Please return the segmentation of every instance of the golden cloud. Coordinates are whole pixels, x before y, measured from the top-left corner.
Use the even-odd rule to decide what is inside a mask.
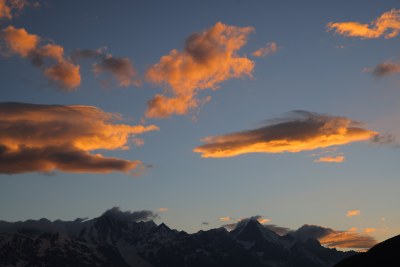
[[[228,216],[226,217],[220,217],[219,220],[225,222],[232,220],[232,218]]]
[[[275,53],[279,50],[278,44],[274,42],[270,42],[266,44],[266,46],[261,48],[257,50],[252,53],[252,56],[257,57],[263,57],[268,56]]]
[[[328,30],[332,30],[336,33],[344,36],[355,37],[368,38],[366,39],[378,38],[382,36],[386,38],[392,38],[397,36],[400,32],[400,10],[393,9],[390,11],[384,13],[374,21],[369,24],[364,24],[356,22],[347,22],[335,23],[331,22],[327,24]]]
[[[324,157],[320,157],[319,159],[315,160],[314,161],[314,162],[318,162],[319,164],[319,162],[334,163],[341,163],[345,161],[345,156],[326,156]]]
[[[218,22],[211,28],[202,32],[192,34],[186,41],[184,51],[173,50],[167,55],[163,56],[158,63],[150,67],[147,71],[146,76],[147,80],[155,84],[165,86],[170,96],[166,96],[157,94],[153,99],[148,102],[147,117],[164,118],[168,117],[174,114],[185,114],[191,109],[198,107],[201,101],[197,97],[198,91],[206,89],[218,89],[218,84],[228,79],[246,76],[250,76],[254,67],[254,62],[247,58],[238,56],[237,51],[246,44],[248,35],[255,29],[248,27],[243,27],[229,26]]]
[[[79,86],[81,82],[80,69],[79,65],[74,65],[69,59],[64,56],[64,50],[61,46],[54,44],[39,45],[40,41],[40,37],[33,34],[29,34],[24,28],[18,29],[12,26],[9,26],[1,31],[1,38],[4,42],[7,48],[9,53],[18,55],[24,58],[28,58],[35,66],[42,68],[44,75],[51,81],[62,88],[69,90],[73,90]]]
[[[348,217],[352,217],[361,215],[361,211],[359,210],[349,210],[348,212],[347,210],[346,216]]]
[[[216,158],[231,157],[249,153],[277,153],[290,152],[294,153],[328,147],[348,144],[354,142],[365,141],[374,137],[378,133],[373,131],[362,128],[359,123],[347,118],[324,115],[305,111],[295,111],[291,113],[291,117],[286,118],[277,123],[267,125],[257,129],[217,136],[206,137],[201,140],[204,144],[195,148],[194,152],[201,153],[202,158]]]
[[[114,124],[121,117],[116,114],[105,112],[98,108],[91,106],[42,105],[19,103],[0,103],[0,173],[12,174],[36,171],[41,172],[50,172],[56,170],[71,172],[89,172],[106,173],[115,171],[130,172],[139,171],[144,165],[139,161],[131,161],[115,158],[109,158],[97,153],[92,155],[91,151],[102,150],[129,149],[128,143],[131,137],[150,131],[158,130],[158,126],[152,125],[147,126],[139,125]]]

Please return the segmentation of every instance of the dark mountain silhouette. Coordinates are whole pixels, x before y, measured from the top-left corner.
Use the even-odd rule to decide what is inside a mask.
[[[333,267],[348,267],[361,266],[365,267],[374,266],[400,266],[400,235],[398,235],[380,243],[371,248],[367,252],[354,255],[342,261]]]
[[[114,210],[94,219],[65,222],[59,220],[52,222],[45,219],[14,223],[0,222],[0,266],[124,266],[147,267],[265,267],[330,267],[345,258],[355,254],[355,252],[343,252],[321,246],[316,239],[298,239],[291,235],[280,236],[258,222],[255,218],[244,220],[237,225],[235,229],[230,232],[223,228],[212,229],[191,234],[171,229],[163,223],[159,225],[150,220],[138,221],[130,220],[131,214],[120,216]]]

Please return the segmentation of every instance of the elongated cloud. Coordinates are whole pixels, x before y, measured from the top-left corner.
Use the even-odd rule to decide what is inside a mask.
[[[73,56],[75,59],[84,58],[93,58],[100,62],[98,62],[93,64],[93,72],[96,74],[109,73],[117,79],[119,87],[128,87],[132,85],[139,85],[140,83],[137,73],[132,63],[129,58],[115,57],[109,53],[105,53],[104,49],[100,49],[94,50],[86,49],[76,51]]]
[[[299,239],[304,240],[311,238],[317,239],[323,245],[329,247],[343,248],[354,249],[367,249],[373,246],[377,243],[373,237],[366,235],[362,235],[357,233],[353,231],[339,231],[324,227],[315,225],[309,225],[305,224],[297,230],[290,233],[290,234]]]
[[[374,21],[369,24],[364,24],[357,22],[341,22],[337,23],[331,22],[327,24],[328,30],[332,30],[336,33],[344,36],[365,38],[367,39],[378,38],[382,36],[386,38],[392,38],[397,36],[400,32],[400,10],[393,9],[390,11],[384,13]]]
[[[361,213],[361,211],[359,210],[349,210],[348,212],[347,210],[346,216],[349,217],[359,216]]]
[[[400,65],[399,63],[391,62],[383,62],[385,63],[381,63],[376,66],[373,71],[373,74],[378,77],[382,77],[400,73]]]
[[[73,90],[79,86],[81,82],[80,70],[80,66],[72,63],[69,59],[64,56],[64,48],[55,44],[50,44],[40,45],[41,38],[36,35],[28,33],[24,28],[18,29],[12,26],[8,26],[7,28],[3,29],[0,35],[1,40],[5,43],[6,51],[11,54],[15,54],[20,56],[23,58],[28,58],[34,66],[41,68],[45,76],[52,82],[64,89],[69,90]]]
[[[196,108],[203,102],[196,97],[199,91],[207,89],[218,89],[219,83],[232,78],[239,78],[245,76],[251,76],[254,66],[254,62],[247,58],[237,55],[237,51],[246,44],[248,36],[254,29],[250,27],[243,27],[229,26],[218,22],[211,28],[202,32],[192,34],[186,39],[184,51],[173,50],[167,55],[163,56],[158,63],[150,67],[146,74],[147,80],[155,84],[164,86],[168,95],[158,94],[148,102],[148,109],[146,113],[146,117],[161,118],[165,118],[175,114],[181,115],[187,114],[189,110]]]
[[[266,46],[259,49],[252,53],[252,56],[257,57],[265,57],[273,54],[277,52],[279,48],[276,42],[270,42],[266,44]]]
[[[320,159],[314,160],[314,162],[318,162],[318,163],[322,162],[331,163],[341,163],[345,161],[345,156],[326,156],[322,157],[318,158]]]
[[[139,125],[134,126],[123,124],[115,124],[116,120],[121,119],[118,115],[102,111],[98,108],[91,106],[40,105],[21,103],[0,103],[0,173],[9,174],[31,172],[51,172],[57,170],[68,172],[82,172],[105,173],[116,171],[131,173],[141,170],[144,165],[139,161],[134,161],[105,157],[98,153],[90,153],[96,150],[128,149],[129,140],[132,136],[159,129],[154,125],[147,126]]]
[[[292,111],[290,116],[279,121],[262,127],[257,129],[238,132],[224,135],[207,137],[201,140],[205,144],[195,148],[194,152],[201,153],[202,158],[216,158],[231,157],[249,153],[275,153],[292,152],[292,153],[348,144],[353,142],[369,140],[378,133],[361,127],[360,123],[344,117],[340,117],[325,115],[304,111]]]

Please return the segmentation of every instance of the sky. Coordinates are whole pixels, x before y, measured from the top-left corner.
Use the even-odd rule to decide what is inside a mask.
[[[44,218],[70,220],[96,217],[112,207],[127,211],[150,210],[158,213],[157,221],[190,233],[231,224],[255,215],[263,223],[294,230],[306,225],[330,231],[319,242],[341,248],[332,240],[349,237],[367,240],[368,245],[350,244],[357,249],[363,249],[400,233],[400,216],[398,212],[400,116],[400,3],[394,0],[314,1],[153,1],[104,0],[66,1],[0,0],[0,220],[13,221]]]

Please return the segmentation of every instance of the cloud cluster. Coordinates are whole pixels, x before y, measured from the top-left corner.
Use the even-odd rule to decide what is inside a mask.
[[[364,24],[357,22],[341,22],[337,23],[331,22],[327,24],[328,30],[332,30],[336,33],[344,36],[357,37],[369,39],[376,38],[383,36],[386,38],[392,38],[397,36],[400,32],[400,10],[392,9],[392,10],[384,13],[374,21],[369,24]]]
[[[69,59],[64,56],[64,48],[58,45],[52,44],[40,45],[41,38],[37,35],[28,33],[25,29],[22,28],[18,29],[13,26],[9,26],[1,31],[0,36],[5,45],[7,53],[19,55],[23,58],[28,58],[34,66],[40,67],[46,77],[60,87],[67,90],[73,90],[79,86],[81,82],[80,70],[80,66],[72,63]]]
[[[74,59],[87,58],[93,58],[99,62],[93,64],[93,72],[96,74],[108,73],[112,75],[117,80],[120,87],[128,87],[132,85],[139,85],[140,83],[137,73],[132,63],[129,58],[115,57],[109,53],[105,53],[104,49],[98,49],[94,50],[87,49],[83,50],[76,50],[73,56]]]
[[[298,230],[290,232],[291,235],[301,240],[306,240],[310,238],[317,239],[323,245],[329,247],[345,248],[362,249],[367,249],[373,246],[377,243],[373,237],[359,234],[353,231],[339,231],[324,227],[315,225],[308,225],[306,224],[299,228]]]
[[[170,96],[159,94],[155,95],[148,103],[147,117],[158,118],[165,118],[175,114],[184,115],[190,110],[199,106],[203,102],[197,98],[199,90],[210,89],[218,89],[218,84],[228,79],[246,76],[250,76],[254,67],[254,62],[247,58],[237,55],[237,51],[246,44],[248,36],[254,29],[250,27],[243,27],[229,26],[218,22],[211,28],[202,32],[192,34],[185,42],[185,47],[183,51],[173,50],[167,55],[161,57],[160,61],[148,69],[146,75],[147,80],[155,84],[165,86]]]
[[[81,172],[106,173],[117,171],[132,173],[139,171],[144,165],[139,161],[132,161],[115,158],[105,157],[98,153],[92,155],[91,151],[102,150],[128,149],[129,138],[135,135],[150,131],[159,130],[155,125],[146,126],[140,125],[133,126],[124,124],[115,124],[116,120],[120,119],[118,115],[105,112],[93,106],[76,106],[42,105],[19,103],[0,103],[0,173],[12,174],[36,171],[41,172],[50,172],[57,170],[68,172]]]
[[[361,127],[360,123],[344,117],[340,117],[325,115],[304,111],[292,111],[288,117],[257,129],[244,131],[223,135],[206,137],[201,140],[204,144],[195,148],[194,152],[201,153],[202,158],[216,158],[231,157],[249,153],[269,153],[298,152],[348,144],[353,142],[369,140],[378,133]]]
[[[359,216],[361,213],[361,211],[359,210],[349,210],[348,212],[347,210],[346,216],[349,217]]]
[[[17,13],[21,11],[27,6],[31,5],[30,1],[24,0],[0,0],[0,19],[12,19],[15,15]]]
[[[265,57],[271,55],[275,53],[279,50],[277,43],[273,42],[268,42],[265,47],[263,47],[257,50],[252,53],[252,56],[257,57]]]

